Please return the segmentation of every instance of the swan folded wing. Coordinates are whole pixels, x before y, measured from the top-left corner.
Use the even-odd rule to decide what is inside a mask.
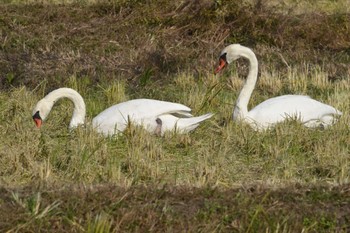
[[[153,111],[148,114],[139,114],[133,115],[130,117],[129,115],[129,120],[133,124],[142,126],[147,130],[150,132],[154,132],[158,125],[156,121],[159,118],[162,122],[161,130],[162,132],[162,136],[165,131],[167,131],[176,130],[179,120],[184,119],[193,119],[193,115],[188,111],[192,111],[187,107],[183,105],[177,106],[176,107],[177,104],[170,108],[162,108],[162,111],[158,111],[159,109]],[[169,109],[169,112],[164,110]],[[175,108],[173,107],[178,108],[178,109],[173,109]]]
[[[332,113],[324,115],[322,117],[315,119],[310,119],[306,121],[303,121],[303,124],[307,127],[311,128],[320,127],[325,128],[334,124],[338,119],[338,117],[342,115],[341,111],[340,114],[336,114]]]
[[[102,112],[93,119],[93,124],[97,129],[97,130],[106,134],[112,134],[117,131],[121,131],[125,130],[129,121],[138,125],[154,125],[155,121],[158,116],[170,114],[176,116],[189,117],[193,116],[190,113],[191,109],[186,106],[181,104],[163,101],[146,99],[136,99],[117,104],[108,108]]]
[[[164,113],[160,115],[165,115],[169,114],[174,116],[178,118],[189,118],[194,116],[189,112],[187,111],[171,111],[166,113]]]
[[[167,131],[175,131],[179,133],[186,133],[191,131],[198,127],[201,122],[212,117],[215,114],[209,113],[203,115],[195,117],[177,117],[172,114],[164,114],[160,116],[159,117],[159,118],[162,122],[162,135]]]
[[[263,102],[257,106],[248,113],[249,118],[254,119],[256,122],[264,127],[266,127],[274,123],[280,122],[288,118],[297,119],[304,123],[309,122],[318,121],[320,122],[325,121],[330,125],[330,116],[334,117],[333,116],[342,114],[340,111],[326,104],[324,104],[309,97],[310,96],[290,95],[286,95],[269,99]]]

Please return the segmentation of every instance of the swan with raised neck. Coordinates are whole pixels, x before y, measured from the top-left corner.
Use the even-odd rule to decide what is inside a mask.
[[[308,96],[300,95],[285,95],[272,98],[266,100],[255,107],[252,110],[248,111],[248,104],[257,81],[258,71],[258,62],[254,53],[250,48],[237,44],[231,44],[223,49],[219,58],[219,65],[215,72],[215,74],[219,72],[231,63],[241,57],[246,58],[249,62],[249,72],[246,80],[237,99],[233,112],[233,119],[247,122],[249,124],[255,129],[259,130],[268,128],[279,122],[283,121],[289,118],[296,118],[302,122],[307,127],[317,127],[321,126],[325,127],[334,124],[337,120],[337,116],[343,115],[340,111],[329,105],[320,102],[313,99]]]

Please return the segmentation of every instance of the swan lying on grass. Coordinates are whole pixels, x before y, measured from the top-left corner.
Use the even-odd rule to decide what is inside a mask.
[[[246,122],[252,127],[257,130],[262,130],[270,127],[289,118],[295,118],[299,120],[307,127],[326,127],[335,123],[338,116],[343,115],[340,111],[329,105],[320,102],[313,99],[308,96],[298,95],[284,95],[268,99],[258,105],[248,112],[248,103],[257,81],[258,69],[258,61],[253,51],[246,47],[236,44],[231,44],[222,50],[219,60],[219,65],[215,72],[216,73],[220,72],[225,67],[232,62],[242,57],[247,58],[250,64],[249,73],[242,89],[238,97],[233,113],[233,119]]]
[[[186,133],[195,129],[203,121],[214,115],[210,113],[195,117],[191,116],[191,109],[184,105],[176,103],[149,99],[136,99],[120,103],[112,106],[103,111],[92,120],[93,127],[99,132],[105,135],[112,135],[119,132],[123,132],[127,127],[129,122],[142,126],[148,131],[162,136],[167,131],[175,131],[179,133]],[[33,110],[33,118],[37,127],[41,127],[42,123],[47,117],[56,101],[61,98],[68,98],[73,102],[74,106],[73,114],[69,126],[70,129],[74,128],[85,123],[86,108],[85,103],[81,95],[75,90],[68,88],[60,88],[51,92],[38,102]]]

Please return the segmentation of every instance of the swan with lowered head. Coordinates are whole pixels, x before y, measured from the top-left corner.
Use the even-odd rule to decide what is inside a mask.
[[[338,116],[342,115],[341,112],[333,107],[315,100],[308,96],[300,95],[285,95],[272,98],[266,100],[255,107],[248,112],[248,103],[257,81],[258,71],[258,61],[253,51],[246,47],[236,44],[231,44],[223,49],[220,55],[219,61],[219,65],[215,71],[215,74],[219,72],[230,63],[242,57],[248,59],[250,66],[248,75],[236,102],[233,113],[233,120],[241,120],[247,123],[257,130],[262,130],[270,127],[289,118],[296,118],[302,122],[307,127],[326,127],[336,122]]]
[[[111,106],[96,116],[92,121],[93,127],[99,132],[105,135],[112,135],[119,132],[123,132],[127,127],[129,122],[138,125],[145,127],[146,130],[157,135],[164,135],[165,132],[174,130],[179,133],[186,133],[198,127],[199,123],[213,116],[211,113],[205,114],[197,117],[193,117],[190,112],[190,108],[181,104],[163,101],[148,99],[134,99]],[[38,102],[33,110],[33,119],[39,129],[42,123],[47,117],[56,101],[61,98],[68,98],[73,102],[74,106],[73,115],[69,125],[70,129],[74,128],[85,123],[86,108],[82,96],[76,91],[70,88],[60,88],[51,92]]]

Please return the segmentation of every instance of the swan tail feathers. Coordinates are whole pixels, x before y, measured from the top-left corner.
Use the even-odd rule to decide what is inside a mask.
[[[198,127],[200,123],[210,118],[215,114],[212,113],[208,113],[197,117],[185,118],[179,119],[177,122],[177,129],[183,133],[192,131],[193,130]]]

